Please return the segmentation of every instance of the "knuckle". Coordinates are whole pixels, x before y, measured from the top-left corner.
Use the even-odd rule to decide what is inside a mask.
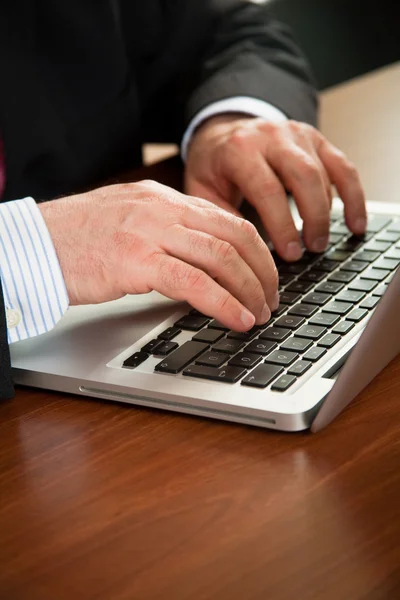
[[[244,128],[238,128],[233,130],[229,137],[229,146],[237,150],[242,150],[248,147],[248,131]]]
[[[305,156],[298,160],[298,166],[299,174],[302,180],[306,182],[314,183],[320,179],[320,171],[316,163],[312,159],[311,157]]]
[[[241,286],[240,294],[245,293],[247,297],[251,298],[252,302],[257,305],[265,303],[265,296],[264,292],[260,283],[257,279],[251,281],[249,278],[245,278]]]
[[[243,219],[238,218],[238,225],[240,229],[248,244],[254,244],[258,242],[260,237],[258,233],[257,229],[249,220]]]
[[[223,312],[228,306],[230,304],[231,298],[230,294],[228,292],[224,292],[216,298],[214,303],[217,310]]]
[[[228,242],[224,240],[216,240],[214,243],[214,248],[217,258],[221,259],[226,267],[232,263],[237,259],[237,253],[233,246]]]

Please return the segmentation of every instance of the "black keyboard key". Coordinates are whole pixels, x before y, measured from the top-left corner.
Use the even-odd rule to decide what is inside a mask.
[[[315,305],[303,303],[299,303],[289,310],[289,315],[294,315],[308,317],[314,314],[318,309]]]
[[[321,347],[315,346],[306,353],[303,358],[308,361],[315,362],[317,362],[321,357],[325,355],[327,351],[326,349]]]
[[[283,304],[290,305],[294,304],[295,303],[301,298],[301,294],[290,292],[289,292],[285,290],[280,293],[280,300]]]
[[[350,252],[342,251],[338,250],[335,250],[326,256],[329,261],[345,262],[348,258],[350,258],[352,253]]]
[[[286,374],[286,375],[281,376],[278,380],[275,381],[271,387],[272,392],[273,391],[277,391],[282,392],[287,390],[290,386],[294,384],[297,380],[295,376]]]
[[[333,301],[328,304],[322,308],[322,312],[335,313],[333,314],[344,315],[348,313],[353,307],[352,303],[345,302]]]
[[[353,235],[351,236],[336,247],[337,250],[349,252],[354,252],[364,244],[372,236],[370,234],[363,236],[357,236]]]
[[[335,294],[339,291],[344,287],[343,283],[328,281],[326,281],[319,285],[315,290],[315,292],[320,293]]]
[[[321,259],[315,263],[314,268],[315,269],[326,272],[330,272],[335,270],[338,266],[337,262],[329,259],[324,258],[322,259]]]
[[[360,308],[361,308],[369,310],[373,309],[377,305],[379,301],[379,297],[377,296],[371,296],[367,298],[360,304]]]
[[[149,354],[145,352],[141,351],[137,351],[124,361],[123,366],[123,367],[128,368],[135,368],[144,362],[148,357],[149,359]]]
[[[391,242],[378,241],[374,240],[364,246],[364,250],[382,253],[389,249],[391,245]]]
[[[318,340],[318,345],[325,348],[330,348],[334,346],[341,338],[341,336],[337,334],[332,333],[325,335],[319,342]]]
[[[308,251],[305,251],[300,259],[296,262],[300,264],[311,265],[318,259],[320,258],[321,254],[317,253],[313,253]]]
[[[365,296],[365,292],[358,291],[352,290],[346,290],[342,292],[335,298],[339,301],[345,302],[349,302],[355,304],[361,301]]]
[[[311,292],[306,296],[303,299],[305,303],[312,304],[319,306],[322,306],[332,298],[331,294],[315,292]]]
[[[248,369],[253,367],[257,365],[263,358],[259,355],[246,352],[243,352],[238,354],[227,363],[232,366],[236,366]]]
[[[174,342],[170,341],[163,341],[161,345],[156,348],[152,353],[158,356],[165,356],[169,354],[178,348],[178,344]]]
[[[263,361],[268,364],[275,364],[283,366],[287,366],[293,363],[299,356],[297,353],[280,349],[273,351],[267,358]]]
[[[323,327],[330,327],[336,324],[340,319],[340,318],[337,314],[329,313],[318,313],[310,319],[309,324],[314,325],[319,325]]]
[[[279,286],[282,287],[287,285],[293,281],[295,277],[294,275],[286,273],[280,273],[279,276]]]
[[[314,340],[317,340],[323,336],[328,331],[325,327],[307,324],[300,328],[295,334],[296,336],[303,337]]]
[[[297,275],[301,273],[306,268],[304,264],[294,263],[283,263],[279,268],[279,273]]]
[[[284,304],[279,304],[277,309],[271,313],[271,315],[274,319],[275,318],[279,316],[284,312],[287,310],[288,306]]]
[[[342,265],[341,270],[344,271],[350,271],[355,273],[359,273],[361,272],[369,266],[369,263],[361,261],[353,260]]]
[[[353,256],[354,260],[357,260],[370,263],[374,261],[378,258],[379,258],[380,254],[379,252],[367,251],[368,250],[363,250]]]
[[[337,325],[333,328],[332,333],[338,334],[341,335],[345,335],[354,327],[354,323],[346,320],[344,320]]]
[[[155,371],[171,373],[178,373],[207,350],[209,345],[200,342],[188,341],[181,346],[174,352],[172,354],[156,365]],[[165,344],[173,344],[173,342],[165,342]]]
[[[221,321],[216,320],[213,320],[209,323],[208,327],[212,329],[216,329],[224,331],[228,331],[231,329],[220,322]]]
[[[378,232],[386,226],[390,224],[391,223],[391,219],[387,217],[379,215],[372,215],[374,216],[369,216],[367,224],[367,231],[375,233]]]
[[[196,365],[192,365],[183,371],[183,375],[186,376],[218,381],[228,383],[235,383],[248,372],[246,370],[239,367],[227,366],[216,369],[211,367]]]
[[[259,338],[262,340],[267,340],[282,341],[288,337],[291,333],[290,329],[280,327],[270,326],[265,331],[260,334]]]
[[[244,345],[240,340],[229,339],[223,339],[218,342],[213,346],[212,350],[216,352],[220,352],[225,353],[232,355],[241,350]]]
[[[280,347],[281,349],[286,350],[293,351],[301,353],[307,351],[311,347],[312,343],[309,339],[297,337],[293,337],[286,340]]]
[[[369,269],[362,273],[361,278],[362,279],[372,280],[380,282],[381,281],[387,277],[390,273],[390,271],[381,269],[378,269],[374,267]]]
[[[260,388],[264,388],[268,386],[275,378],[283,372],[283,368],[282,367],[269,364],[261,364],[249,373],[248,376],[243,379],[241,383],[243,385]]]
[[[300,280],[305,281],[317,283],[321,281],[326,275],[326,273],[322,271],[314,270],[316,269],[311,269],[311,270],[304,272],[299,278]]]
[[[197,331],[203,328],[209,322],[209,318],[205,317],[190,315],[186,315],[177,321],[174,325],[178,328],[185,330],[193,331]]]
[[[252,342],[246,346],[246,352],[249,352],[261,355],[266,355],[268,354],[277,347],[277,343],[272,341],[266,340],[257,339]],[[289,335],[289,330],[287,335]]]
[[[351,321],[358,322],[362,320],[369,313],[367,309],[358,308],[356,309],[355,309],[347,315],[347,319]]]
[[[248,331],[244,332],[237,332],[232,330],[227,334],[227,338],[232,339],[240,340],[244,342],[246,341],[250,341],[259,334],[259,327],[254,327]]]
[[[299,376],[303,375],[312,365],[313,364],[309,361],[303,360],[299,360],[291,366],[288,370],[287,372],[292,375]]]
[[[354,279],[356,275],[355,273],[349,271],[339,270],[331,275],[328,279],[329,282],[334,281],[332,282],[348,283]]]
[[[149,354],[153,354],[156,353],[156,348],[160,346],[164,343],[160,340],[158,339],[154,339],[149,342],[143,347],[142,346],[141,351]]]
[[[221,366],[229,359],[229,355],[211,351],[209,351],[202,355],[196,360],[196,364],[200,365],[209,366],[215,368],[217,368]]]
[[[277,327],[287,328],[292,330],[296,329],[305,322],[305,319],[302,317],[290,315],[286,315],[277,320],[274,325]]]
[[[196,309],[191,309],[188,315],[197,316],[208,318],[210,318],[206,315],[202,313]]]
[[[387,231],[380,233],[376,236],[376,240],[379,241],[389,242],[392,243],[397,242],[400,238],[400,233],[398,232],[392,232]]]
[[[400,263],[400,259],[389,258],[385,257],[381,257],[381,258],[377,260],[374,264],[374,268],[390,270],[390,271],[394,270],[398,267]]]
[[[158,338],[162,340],[169,341],[171,340],[181,333],[181,329],[180,329],[176,327],[170,327],[165,330],[165,331],[158,335]]]
[[[220,330],[207,328],[200,331],[193,336],[192,340],[195,341],[207,343],[212,344],[224,337],[224,332]]]
[[[307,293],[313,286],[314,285],[310,283],[305,281],[296,281],[291,284],[288,287],[285,291],[288,291],[301,294],[303,293]]]
[[[373,291],[373,296],[380,297],[382,297],[386,291],[386,289],[387,289],[385,285],[382,285],[377,288],[377,289]],[[376,285],[376,282],[368,282],[371,283],[375,283]]]
[[[354,290],[368,292],[372,290],[376,287],[378,282],[374,280],[358,279],[354,281],[349,285],[349,289]]]

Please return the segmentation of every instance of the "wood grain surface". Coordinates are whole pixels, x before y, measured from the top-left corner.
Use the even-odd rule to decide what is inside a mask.
[[[19,389],[14,400],[0,403],[0,600],[395,600],[400,597],[400,360],[399,356],[332,425],[318,435],[283,433],[53,393]],[[153,176],[166,181],[176,181],[180,167],[176,159],[135,176]]]

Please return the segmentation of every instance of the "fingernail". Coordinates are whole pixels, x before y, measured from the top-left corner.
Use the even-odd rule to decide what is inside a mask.
[[[278,292],[277,291],[274,297],[274,300],[273,300],[271,308],[272,312],[276,310],[278,308],[280,301],[280,297]]]
[[[295,261],[300,259],[303,253],[303,251],[299,243],[295,242],[290,242],[287,246],[285,254],[285,257],[287,261]]]
[[[267,304],[265,304],[262,311],[260,319],[260,324],[264,324],[265,323],[270,319],[271,313],[271,312]]]
[[[255,322],[255,318],[253,314],[246,310],[243,310],[241,314],[241,321],[246,328],[249,329],[253,326]]]
[[[328,244],[329,239],[327,235],[323,237],[317,238],[312,244],[311,248],[313,252],[320,253],[318,252],[323,252],[326,248]]]
[[[365,232],[367,224],[367,220],[364,218],[358,218],[355,222],[355,229],[357,233],[361,233],[360,234]]]

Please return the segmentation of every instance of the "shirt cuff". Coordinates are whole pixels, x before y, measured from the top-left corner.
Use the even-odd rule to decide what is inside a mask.
[[[186,130],[183,137],[181,145],[181,154],[183,161],[186,161],[189,144],[195,131],[203,121],[213,116],[224,113],[241,113],[263,119],[272,122],[278,123],[286,121],[287,117],[276,107],[262,100],[256,98],[244,96],[235,96],[211,104],[207,106],[195,115]]]
[[[52,241],[44,220],[36,203],[31,197],[11,202],[0,204],[0,272],[7,318],[8,340],[11,343],[47,332],[59,321],[67,309],[69,304],[67,292],[58,260]]]

